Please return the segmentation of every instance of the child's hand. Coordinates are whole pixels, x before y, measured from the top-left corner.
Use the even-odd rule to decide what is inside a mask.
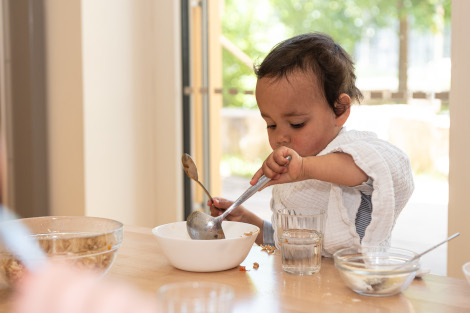
[[[268,186],[276,184],[287,183],[301,180],[303,173],[303,158],[295,151],[286,147],[281,147],[274,150],[263,163],[262,167],[257,171],[250,182],[253,186],[263,174],[264,175],[272,180],[265,186]],[[286,157],[290,155],[292,159],[289,161]]]
[[[220,215],[233,204],[233,202],[223,198],[215,197],[213,198],[214,202],[213,204],[211,200],[208,200],[207,204],[210,208],[211,216],[216,217]],[[243,215],[246,209],[242,206],[241,206],[231,212],[226,218],[226,220],[239,222],[243,222]]]

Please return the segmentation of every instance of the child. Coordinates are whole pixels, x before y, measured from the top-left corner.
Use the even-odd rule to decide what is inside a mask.
[[[272,179],[268,185],[274,185],[271,203],[272,222],[264,221],[253,213],[242,207],[230,214],[227,219],[257,225],[261,230],[256,242],[278,246],[276,229],[277,219],[276,211],[285,207],[305,206],[321,208],[328,212],[323,247],[323,255],[330,256],[340,248],[373,245],[388,245],[394,223],[413,192],[414,187],[410,161],[404,153],[389,143],[379,139],[372,132],[346,131],[343,126],[349,117],[352,100],[359,102],[363,96],[355,85],[354,65],[349,55],[329,36],[321,33],[309,33],[286,40],[275,46],[255,71],[257,76],[256,97],[261,115],[266,122],[269,141],[273,151],[253,177],[250,183],[254,185],[263,174]],[[213,216],[219,215],[233,202],[220,198],[214,198],[214,203],[208,202]],[[290,162],[285,158],[289,155],[293,156]]]

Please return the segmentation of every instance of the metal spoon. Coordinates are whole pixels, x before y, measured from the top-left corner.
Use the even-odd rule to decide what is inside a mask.
[[[429,248],[423,252],[415,256],[406,262],[399,265],[395,268],[394,269],[400,268],[405,265],[410,263],[417,259],[418,259],[429,252],[433,250],[452,239],[460,235],[460,233],[458,232],[449,237],[443,241]]]
[[[0,204],[0,241],[2,241],[7,249],[20,260],[23,265],[30,271],[37,271],[47,262],[47,256],[40,248],[38,243],[31,235],[29,230],[19,219],[16,215],[4,206]]]
[[[182,155],[182,163],[184,170],[187,175],[188,176],[199,184],[203,189],[211,201],[213,202],[213,199],[208,191],[204,186],[198,179],[198,172],[197,167],[190,155],[186,153]]]
[[[263,175],[258,181],[257,183],[249,188],[222,214],[220,216],[214,217],[196,210],[190,214],[187,219],[187,230],[191,238],[201,240],[224,239],[225,236],[221,226],[222,222],[234,209],[238,207],[260,189],[266,185],[271,179]],[[292,156],[285,157],[290,161]]]

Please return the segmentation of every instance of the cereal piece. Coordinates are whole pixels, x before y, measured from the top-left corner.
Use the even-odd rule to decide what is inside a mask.
[[[246,268],[246,266],[239,266],[239,271],[248,271]]]
[[[253,268],[257,270],[259,268],[259,264],[256,262],[254,263],[253,264]]]
[[[261,251],[265,251],[269,254],[271,254],[275,253],[276,248],[274,246],[266,245],[259,245],[263,248],[262,249]]]
[[[240,237],[249,237],[255,234],[259,233],[259,232],[257,229],[256,231],[253,231],[245,233]]]

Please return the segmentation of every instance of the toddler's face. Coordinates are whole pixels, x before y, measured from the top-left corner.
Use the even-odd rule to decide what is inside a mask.
[[[337,118],[327,102],[318,84],[314,74],[297,71],[284,78],[262,78],[258,80],[256,90],[256,99],[262,116],[266,122],[269,140],[271,146],[273,150],[281,146],[285,146],[295,150],[301,157],[316,155],[326,147],[328,143],[334,139],[341,129],[342,124],[338,122]]]

